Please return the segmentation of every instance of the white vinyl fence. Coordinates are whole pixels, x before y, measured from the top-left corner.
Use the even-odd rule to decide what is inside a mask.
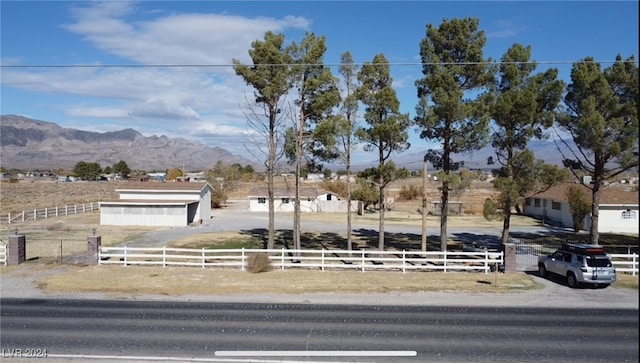
[[[0,214],[0,224],[8,224],[24,222],[35,220],[38,220],[83,213],[99,210],[99,202],[90,202],[92,203],[68,205],[60,207],[56,207],[40,209],[36,209],[28,211],[24,211],[17,213],[8,213]]]
[[[6,245],[2,244],[0,244],[0,265],[6,266],[7,264],[7,250]]]
[[[611,259],[612,263],[616,269],[616,272],[631,273],[634,277],[638,272],[639,268],[638,263],[639,263],[638,259],[639,255],[635,253],[631,254],[609,254]]]
[[[157,248],[135,248],[125,247],[101,247],[98,262],[102,265],[112,264],[123,265],[186,266],[209,267],[234,267],[245,270],[248,258],[252,254],[267,253],[274,268],[282,269],[289,268],[317,268],[323,271],[327,269],[353,269],[362,271],[385,270],[398,270],[404,272],[408,270],[432,270],[445,272],[460,271],[482,272],[487,273],[503,263],[502,252],[426,252],[416,251],[336,250],[240,249],[207,249]]]

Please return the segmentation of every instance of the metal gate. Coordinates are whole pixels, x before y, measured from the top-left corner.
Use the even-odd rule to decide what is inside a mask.
[[[545,238],[531,239],[533,240],[525,239],[519,239],[511,238],[511,243],[515,244],[516,258],[516,271],[537,271],[538,269],[537,265],[539,256],[543,256],[552,253],[559,248],[564,241],[563,239],[554,237],[543,237]]]
[[[69,236],[59,235],[25,235],[25,257],[27,261],[32,261],[46,263],[81,264],[86,262],[87,243],[86,239]]]

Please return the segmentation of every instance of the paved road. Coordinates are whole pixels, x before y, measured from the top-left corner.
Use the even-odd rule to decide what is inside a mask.
[[[636,309],[528,308],[506,308],[486,307],[278,304],[87,300],[23,299],[1,299],[0,347],[4,358],[20,349],[46,349],[49,358],[86,360],[100,356],[109,361],[126,357],[145,357],[151,361],[169,358],[226,361],[222,355],[246,351],[242,357],[233,357],[234,361],[252,362],[281,361],[419,362],[523,362],[527,361],[558,362],[638,362],[638,315]],[[330,356],[304,357],[302,351],[333,352]],[[263,353],[251,357],[245,356],[257,351],[271,352],[278,357],[270,357]],[[363,356],[342,356],[360,351]],[[281,356],[293,353],[301,356]]]

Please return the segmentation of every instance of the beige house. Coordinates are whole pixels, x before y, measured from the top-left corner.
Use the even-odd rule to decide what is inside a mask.
[[[193,223],[201,223],[211,218],[211,196],[213,189],[207,182],[122,182],[116,190],[119,194],[119,200],[100,202],[100,225],[173,226],[186,226]]]
[[[612,184],[603,187],[600,194],[598,232],[603,233],[623,233],[638,234],[639,230],[638,217],[639,195],[637,191],[633,191],[633,187],[628,184]],[[569,228],[573,228],[573,222],[566,194],[570,186],[580,187],[586,200],[590,205],[592,201],[591,191],[586,185],[577,183],[564,183],[553,186],[546,191],[532,195],[525,199],[523,214],[537,218],[546,223],[558,225]],[[591,216],[586,216],[584,225],[586,230],[590,229]]]

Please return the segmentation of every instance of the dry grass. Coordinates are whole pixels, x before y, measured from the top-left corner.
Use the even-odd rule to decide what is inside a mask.
[[[47,292],[101,292],[119,295],[130,295],[149,294],[172,295],[194,294],[198,295],[221,294],[259,294],[263,293],[284,294],[315,293],[372,293],[449,291],[479,293],[493,292],[498,293],[515,292],[542,288],[531,277],[523,274],[429,273],[372,272],[365,273],[353,271],[279,270],[255,274],[235,269],[201,269],[178,267],[161,268],[157,267],[113,266],[67,266],[64,272],[46,276],[38,280],[38,286]]]

